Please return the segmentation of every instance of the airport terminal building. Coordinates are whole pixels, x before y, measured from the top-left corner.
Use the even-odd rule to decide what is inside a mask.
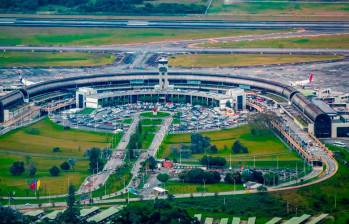
[[[166,63],[159,65],[159,72],[136,72],[94,75],[88,76],[74,77],[48,81],[35,84],[19,90],[14,91],[0,98],[0,122],[3,123],[7,118],[8,111],[25,104],[25,100],[31,103],[31,99],[35,97],[47,98],[47,102],[53,97],[55,92],[64,92],[71,96],[72,101],[63,101],[55,104],[54,109],[59,109],[67,106],[80,108],[89,107],[94,108],[112,105],[130,103],[140,101],[163,102],[181,102],[220,107],[225,106],[226,102],[230,101],[235,110],[244,110],[246,107],[246,96],[245,92],[252,91],[256,91],[262,93],[271,93],[279,96],[285,99],[293,109],[303,116],[306,121],[306,127],[309,132],[320,138],[327,138],[348,135],[348,129],[349,123],[344,119],[339,119],[335,120],[331,114],[322,107],[313,102],[307,98],[296,89],[287,85],[273,81],[256,78],[218,74],[183,72],[176,72],[168,73]]]

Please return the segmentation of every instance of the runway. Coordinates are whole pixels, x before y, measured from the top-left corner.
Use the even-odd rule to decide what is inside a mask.
[[[92,27],[115,28],[173,28],[196,29],[298,29],[321,30],[345,30],[349,29],[349,22],[304,22],[296,21],[290,22],[268,21],[240,21],[234,22],[219,20],[202,20],[198,21],[188,20],[117,20],[95,19],[72,19],[50,18],[8,18],[0,18],[0,26],[9,26],[32,27]]]
[[[243,48],[239,49],[235,48],[209,48],[211,49],[203,48],[188,48],[164,47],[160,48],[148,47],[143,45],[141,46],[124,46],[116,47],[112,46],[100,47],[82,47],[68,46],[64,47],[56,46],[49,47],[29,46],[0,46],[1,51],[38,51],[57,52],[68,51],[91,52],[122,52],[137,53],[141,52],[156,53],[170,54],[177,53],[202,53],[225,54],[241,54],[245,53],[250,54],[260,53],[265,54],[342,54],[346,55],[349,54],[349,49],[309,49],[287,48]]]

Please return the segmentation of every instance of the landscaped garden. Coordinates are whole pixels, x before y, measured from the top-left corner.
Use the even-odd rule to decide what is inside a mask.
[[[169,134],[165,139],[157,155],[158,158],[166,158],[178,161],[180,160],[184,163],[197,163],[205,154],[214,157],[222,157],[226,159],[227,163],[231,163],[233,167],[247,166],[251,166],[255,165],[261,167],[280,166],[289,167],[302,166],[303,162],[294,151],[290,149],[270,130],[264,130],[254,135],[251,126],[246,125],[237,128],[227,129],[216,131],[204,132],[200,133],[205,137],[208,137],[210,144],[218,151],[212,152],[209,146],[206,151],[193,153],[192,148],[192,134],[188,133],[180,134]],[[247,148],[247,152],[240,152],[234,153],[233,148],[234,143],[238,141]]]

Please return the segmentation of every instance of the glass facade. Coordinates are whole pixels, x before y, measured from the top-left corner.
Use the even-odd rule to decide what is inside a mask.
[[[326,114],[321,114],[316,117],[314,125],[314,132],[316,137],[321,138],[330,138],[331,136],[331,124],[332,122],[330,117]]]

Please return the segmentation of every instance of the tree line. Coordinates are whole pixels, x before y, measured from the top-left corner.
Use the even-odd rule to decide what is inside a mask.
[[[97,0],[93,1],[87,0],[0,0],[0,10],[4,12],[34,12],[40,9],[40,7],[51,6],[56,6],[65,7],[71,11],[68,12],[85,13],[96,13],[119,14],[139,14],[143,15],[152,14],[200,14],[204,13],[206,8],[205,5],[199,4],[166,3],[156,3],[144,2],[144,0]]]

